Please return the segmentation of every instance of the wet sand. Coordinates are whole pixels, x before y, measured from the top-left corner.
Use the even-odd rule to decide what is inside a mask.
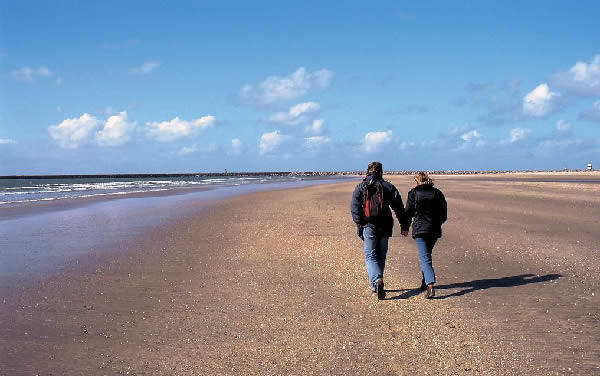
[[[324,375],[524,375],[600,375],[600,292],[598,279],[600,238],[596,223],[600,213],[600,185],[553,181],[582,175],[552,175],[552,182],[529,181],[522,174],[509,181],[481,176],[436,176],[436,185],[447,195],[450,218],[433,254],[438,282],[436,299],[424,301],[419,292],[420,271],[413,239],[400,237],[398,226],[391,240],[385,279],[389,299],[379,302],[369,291],[361,246],[348,210],[354,182],[250,194],[199,207],[196,213],[165,223],[140,237],[124,240],[94,264],[72,267],[54,278],[0,291],[0,374],[13,375],[179,375]],[[391,177],[404,198],[412,185],[410,176]]]

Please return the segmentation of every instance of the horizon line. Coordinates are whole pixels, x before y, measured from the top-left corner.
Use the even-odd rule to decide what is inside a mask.
[[[124,178],[147,177],[192,177],[215,176],[266,176],[270,175],[277,176],[283,176],[287,175],[296,176],[321,176],[344,175],[360,175],[364,174],[365,170],[342,170],[320,171],[265,171],[243,172],[230,172],[226,170],[223,172],[204,172],[182,173],[128,173],[106,174],[60,174],[26,175],[1,175],[0,179],[34,179],[67,178]],[[490,174],[513,173],[552,172],[587,172],[595,170],[571,169],[567,169],[553,170],[548,170],[424,170],[430,174],[452,174],[456,175],[467,174]],[[413,174],[422,170],[389,170],[384,172],[385,175],[404,175]]]

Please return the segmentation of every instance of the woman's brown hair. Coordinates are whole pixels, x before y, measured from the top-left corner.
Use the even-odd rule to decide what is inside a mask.
[[[433,187],[434,183],[433,180],[430,178],[426,172],[421,171],[416,174],[414,178],[417,184],[420,185],[432,185]]]

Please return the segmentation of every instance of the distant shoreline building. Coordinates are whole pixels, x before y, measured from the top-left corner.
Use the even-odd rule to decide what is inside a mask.
[[[591,161],[589,164],[588,162],[587,169],[589,171],[593,171],[593,167]]]

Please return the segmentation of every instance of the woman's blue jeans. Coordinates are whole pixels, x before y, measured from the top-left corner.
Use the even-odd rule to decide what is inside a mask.
[[[383,279],[383,275],[385,267],[386,257],[388,249],[388,241],[389,237],[385,236],[377,235],[376,230],[368,226],[363,229],[364,249],[367,271],[371,288],[373,291],[375,288],[375,281],[378,279]]]
[[[436,282],[434,270],[432,264],[432,252],[435,245],[437,241],[437,237],[417,237],[415,239],[418,250],[418,252],[425,283],[428,284]]]

